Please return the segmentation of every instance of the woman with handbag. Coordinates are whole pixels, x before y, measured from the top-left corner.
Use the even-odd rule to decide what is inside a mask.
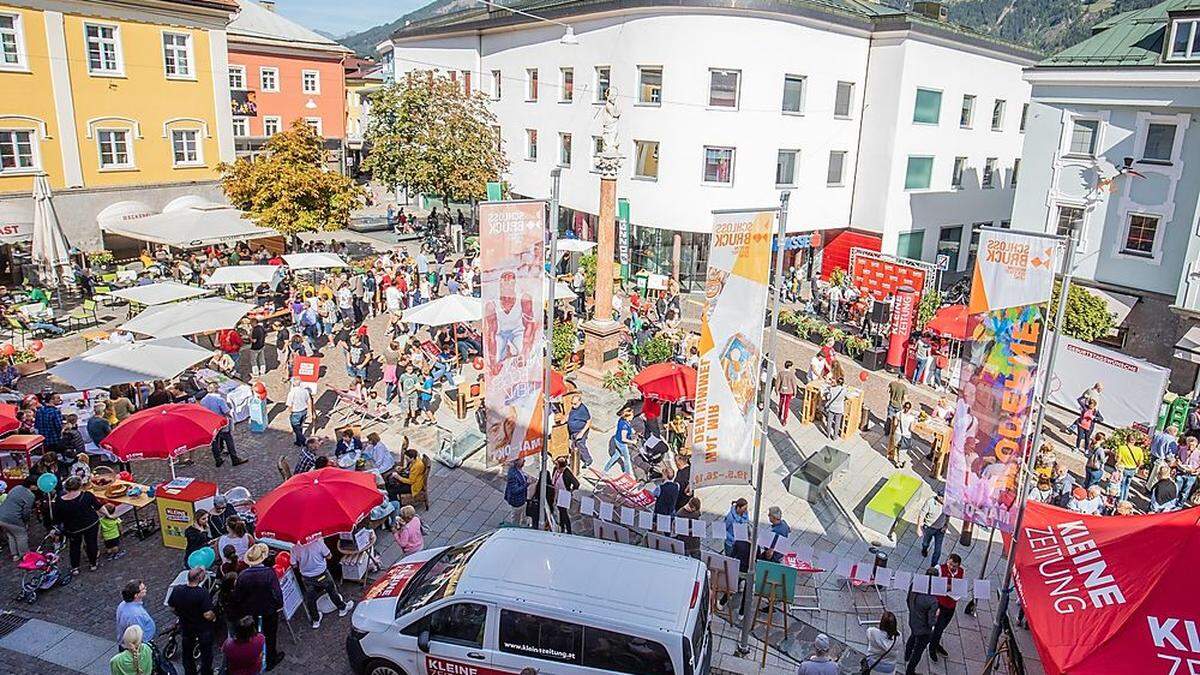
[[[877,627],[871,627],[867,629],[867,655],[860,660],[861,675],[867,675],[871,673],[894,673],[896,665],[895,647],[899,640],[900,634],[896,617],[892,612],[884,610]]]

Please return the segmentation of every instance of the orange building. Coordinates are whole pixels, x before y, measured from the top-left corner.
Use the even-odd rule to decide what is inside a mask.
[[[287,129],[297,119],[304,120],[323,136],[338,165],[342,165],[344,154],[346,109],[344,60],[353,55],[351,50],[274,12],[274,2],[238,0],[241,12],[228,28],[229,80],[233,111],[233,133],[238,156],[257,152],[271,135]]]

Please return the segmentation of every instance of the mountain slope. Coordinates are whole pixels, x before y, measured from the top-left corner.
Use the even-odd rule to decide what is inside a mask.
[[[475,0],[435,0],[428,4],[403,16],[392,22],[375,26],[364,31],[347,36],[339,41],[361,56],[375,57],[375,46],[385,40],[395,31],[404,26],[407,21],[416,21],[476,6]]]

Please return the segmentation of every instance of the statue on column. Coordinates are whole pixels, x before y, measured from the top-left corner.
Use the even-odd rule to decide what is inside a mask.
[[[601,151],[596,159],[596,168],[603,175],[615,175],[619,169],[621,157],[619,148],[618,125],[622,112],[618,104],[616,88],[610,86],[606,94],[605,101],[602,111]]]

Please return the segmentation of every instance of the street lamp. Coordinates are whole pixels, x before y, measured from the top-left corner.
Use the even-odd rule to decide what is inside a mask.
[[[519,9],[511,8],[489,0],[476,0],[476,2],[492,7],[528,17],[533,19],[565,28],[565,33],[560,39],[560,43],[566,45],[578,45],[578,39],[571,25],[555,20],[536,15]]]

